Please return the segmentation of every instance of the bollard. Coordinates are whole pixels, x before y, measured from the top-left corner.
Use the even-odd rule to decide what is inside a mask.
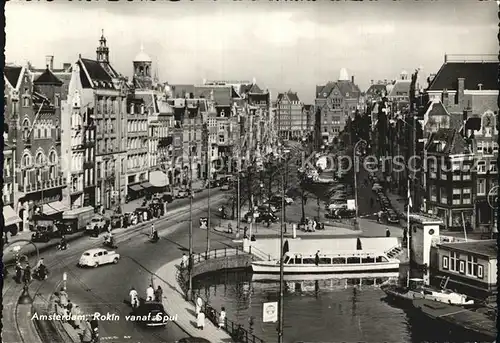
[[[293,239],[296,239],[297,235],[297,224],[293,224],[292,227]]]
[[[66,291],[67,281],[67,274],[65,271],[63,274],[63,290]]]

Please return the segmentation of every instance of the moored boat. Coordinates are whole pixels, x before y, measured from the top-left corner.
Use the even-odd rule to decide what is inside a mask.
[[[473,300],[468,299],[466,295],[461,294],[444,289],[439,289],[429,286],[424,285],[424,280],[422,279],[413,278],[409,280],[409,287],[403,287],[396,285],[385,285],[380,288],[387,294],[389,299],[410,303],[416,299],[422,299],[455,305],[463,306],[475,304]]]
[[[336,252],[332,254],[308,255],[296,254],[288,251],[284,256],[284,274],[339,274],[362,273],[383,273],[399,271],[400,260],[389,258],[385,253],[357,251]],[[280,272],[280,260],[271,260],[269,261],[256,261],[252,263],[252,271],[256,274],[276,274]]]

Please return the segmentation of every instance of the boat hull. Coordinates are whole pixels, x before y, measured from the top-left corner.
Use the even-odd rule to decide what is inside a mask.
[[[469,306],[474,304],[474,300],[465,301],[448,297],[444,294],[440,296],[429,294],[424,294],[420,292],[416,292],[411,290],[404,292],[389,286],[381,289],[387,294],[389,299],[409,304],[412,304],[413,300],[422,299],[448,304],[459,306]]]
[[[322,274],[288,274],[284,275],[284,281],[286,282],[315,281],[319,280],[342,279],[363,279],[380,278],[397,279],[399,276],[399,272],[395,271],[393,272],[381,272],[373,273],[369,272],[365,273],[344,273],[330,274],[326,273]],[[255,272],[252,276],[252,281],[279,281],[280,277],[279,274],[263,273],[255,274]]]
[[[388,263],[367,264],[337,265],[302,266],[296,266],[284,265],[284,275],[303,274],[344,274],[367,273],[380,273],[399,272],[399,262],[386,262]],[[261,262],[254,262],[252,265],[252,271],[256,274],[280,274],[280,268],[279,264],[273,265]]]

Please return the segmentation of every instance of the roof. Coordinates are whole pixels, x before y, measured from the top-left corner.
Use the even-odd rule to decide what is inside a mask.
[[[248,96],[248,100],[253,103],[258,102],[256,103],[264,102],[268,103],[267,102],[269,99],[269,94],[267,93],[249,93]]]
[[[136,56],[133,61],[134,62],[152,62],[151,58],[144,52],[144,49],[142,45],[140,51]]]
[[[60,86],[64,83],[58,78],[47,68],[45,71],[34,80],[34,84],[38,84],[43,85],[41,84],[50,85],[56,85]]]
[[[80,68],[80,79],[84,88],[100,88],[115,89],[113,81],[111,76],[102,65],[107,63],[101,63],[97,61],[88,59],[82,58],[77,62]]]
[[[298,96],[296,92],[289,91],[284,93],[279,93],[278,96],[278,101],[281,101],[286,94],[288,101],[293,102],[298,102],[300,101]]]
[[[401,93],[405,93],[403,94],[409,96],[410,88],[411,84],[411,80],[397,80],[395,84],[393,86],[388,96],[388,97],[392,97],[401,96]]]
[[[93,249],[89,249],[85,251],[84,252],[84,253],[88,253],[92,254],[93,253],[97,253],[103,251],[107,251],[106,249],[100,248],[91,248]]]
[[[471,130],[476,131],[480,130],[481,128],[481,118],[479,117],[468,117],[465,123],[465,131]]]
[[[16,88],[19,79],[21,75],[22,69],[22,67],[14,66],[4,66],[4,75],[5,77],[13,88]]]
[[[340,91],[344,97],[356,97],[360,95],[360,90],[358,86],[354,84],[351,80],[341,80],[337,81],[337,87],[338,85]]]
[[[242,95],[246,93],[263,93],[263,92],[257,84],[242,84],[239,91],[240,95]]]
[[[440,153],[450,155],[469,153],[470,151],[466,142],[462,135],[459,132],[459,130],[452,128],[443,128],[434,133],[433,133],[429,139],[426,149],[428,153]]]
[[[313,110],[314,106],[313,108],[313,105],[309,104],[304,104],[306,105],[303,105],[304,110],[308,111]]]
[[[385,84],[373,84],[367,89],[366,94],[369,95],[379,95],[381,96],[384,95],[382,94],[387,92],[387,88]]]
[[[427,90],[442,90],[446,89],[451,90],[458,90],[458,78],[465,78],[465,89],[470,90],[479,90],[478,84],[482,84],[482,90],[498,90],[498,76],[499,62],[448,62],[443,64]]]
[[[482,240],[478,241],[473,241],[453,243],[447,243],[441,244],[438,246],[448,249],[453,250],[457,250],[471,253],[489,257],[490,258],[496,258],[498,253],[498,248],[496,240]]]
[[[336,84],[334,83],[336,82],[329,82],[325,85],[321,86],[316,86],[316,97],[319,98],[327,98],[332,91]]]
[[[180,84],[178,85],[169,85],[171,89],[173,98],[184,98],[186,94],[195,93],[195,86],[190,84],[186,84],[184,85]]]
[[[195,86],[194,89],[194,93],[196,98],[200,98],[211,99],[212,92],[213,90],[213,97],[216,105],[227,106],[231,105],[231,100],[235,94],[232,86],[222,86],[224,87],[218,86]]]

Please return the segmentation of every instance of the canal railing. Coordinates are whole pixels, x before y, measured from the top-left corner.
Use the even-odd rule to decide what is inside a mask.
[[[240,343],[265,343],[265,341],[253,334],[251,330],[245,328],[240,324],[225,317],[224,322],[222,326],[219,325],[220,312],[210,305],[208,300],[202,298],[203,302],[202,310],[205,315],[206,319],[210,320],[216,327],[220,327],[228,333],[235,342]],[[193,254],[192,259],[192,266],[210,260],[227,257],[245,255],[251,255],[251,246],[249,252],[245,252],[242,248],[236,247],[229,248],[226,248],[211,250],[207,252]],[[187,285],[188,270],[178,270],[177,277],[178,281],[185,293],[189,292]],[[192,290],[191,298],[194,305],[196,306],[196,299],[199,295]]]

